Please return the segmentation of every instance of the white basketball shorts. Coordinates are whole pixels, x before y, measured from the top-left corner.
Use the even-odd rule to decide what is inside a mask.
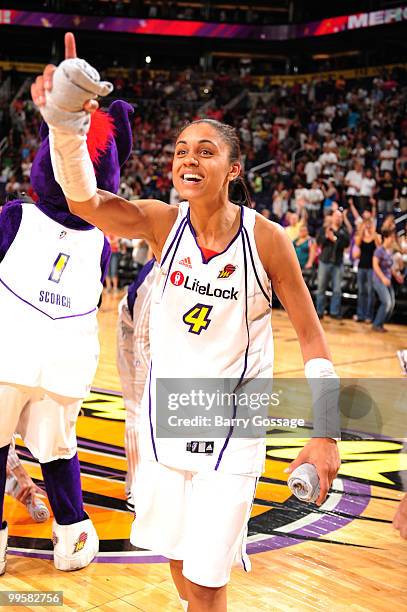
[[[130,540],[133,545],[150,550],[171,559],[183,561],[183,575],[189,580],[200,585],[210,587],[221,587],[229,581],[232,566],[237,565],[250,572],[251,566],[246,551],[247,526],[257,483],[256,476],[230,474],[214,471],[196,473],[169,467],[154,461],[145,461],[140,464],[137,476],[137,489],[135,493],[135,505],[136,517],[133,523]]]
[[[42,463],[46,463],[61,458],[69,459],[75,455],[77,449],[76,432],[76,423],[82,402],[82,400],[69,398],[58,398],[48,395],[44,390],[26,387],[22,388],[6,385],[0,385],[0,448],[9,444],[15,432],[19,434],[34,457]]]

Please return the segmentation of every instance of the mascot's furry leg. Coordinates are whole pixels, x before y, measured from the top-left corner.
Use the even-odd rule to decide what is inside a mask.
[[[80,474],[80,467],[77,453],[70,459],[61,459],[41,464],[44,482],[50,504],[54,514],[53,530],[54,562],[56,568],[65,571],[80,569],[87,566],[93,559],[98,552],[99,542],[95,528],[84,510]]]

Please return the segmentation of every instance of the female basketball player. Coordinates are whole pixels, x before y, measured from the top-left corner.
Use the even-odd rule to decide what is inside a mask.
[[[69,60],[54,76],[55,67],[48,66],[32,87],[32,96],[50,127],[54,170],[72,212],[108,233],[130,238],[145,238],[151,245],[162,272],[152,299],[150,332],[151,358],[148,384],[143,399],[141,445],[142,462],[137,477],[136,520],[131,539],[136,545],[157,550],[169,557],[172,575],[184,607],[191,612],[226,610],[226,588],[232,564],[237,561],[247,569],[248,559],[245,552],[245,536],[257,479],[262,472],[264,460],[264,440],[235,440],[232,429],[226,438],[214,440],[201,455],[198,446],[181,439],[156,438],[155,383],[158,378],[228,377],[240,379],[272,376],[273,351],[270,318],[271,283],[288,313],[298,336],[308,377],[335,376],[327,344],[301,273],[294,250],[283,229],[253,211],[229,200],[229,189],[240,180],[239,142],[235,132],[230,126],[207,120],[194,122],[181,131],[177,139],[173,165],[173,184],[185,202],[176,208],[155,200],[131,202],[97,189],[86,146],[87,114],[98,106],[88,93],[103,94],[98,74],[81,60]],[[302,450],[290,469],[307,462],[316,465],[322,490],[316,503],[323,503],[340,463],[335,441],[330,438],[313,438]],[[66,36],[66,58],[76,58],[73,34]],[[58,107],[58,96],[64,102]]]

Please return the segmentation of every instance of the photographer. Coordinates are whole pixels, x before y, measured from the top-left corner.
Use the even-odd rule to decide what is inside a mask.
[[[350,240],[348,232],[343,226],[343,214],[341,210],[336,210],[333,214],[327,217],[327,223],[326,227],[321,229],[317,237],[317,243],[322,249],[319,256],[318,277],[318,284],[316,306],[318,316],[321,320],[324,317],[326,296],[325,293],[331,279],[332,285],[332,297],[330,305],[330,316],[337,319],[341,319],[341,285],[343,273],[343,250],[349,246]]]

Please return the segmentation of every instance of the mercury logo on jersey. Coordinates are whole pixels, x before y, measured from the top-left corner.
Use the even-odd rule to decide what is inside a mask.
[[[224,266],[224,268],[219,271],[218,279],[219,278],[228,278],[233,274],[236,269],[236,266],[232,264],[228,264]]]
[[[172,284],[176,286],[180,286],[183,285],[185,289],[204,295],[211,297],[218,297],[231,300],[237,300],[239,292],[233,287],[229,289],[212,288],[211,283],[202,284],[199,280],[195,278],[191,280],[189,276],[184,277],[183,273],[179,271],[174,271],[171,275],[170,279]]]

